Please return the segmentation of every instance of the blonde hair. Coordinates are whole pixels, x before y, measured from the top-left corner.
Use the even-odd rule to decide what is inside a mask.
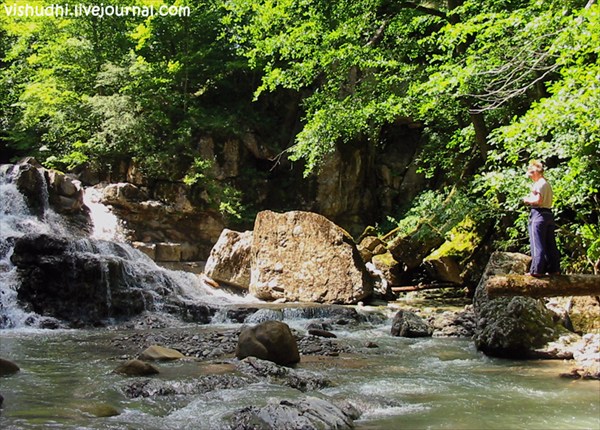
[[[530,170],[535,171],[540,173],[544,173],[544,167],[541,161],[533,160],[529,163],[528,170]]]

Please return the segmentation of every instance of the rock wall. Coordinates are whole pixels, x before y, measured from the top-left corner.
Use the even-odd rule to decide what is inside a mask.
[[[212,200],[209,184],[200,183],[191,188],[183,183],[187,167],[182,159],[181,171],[168,178],[147,178],[136,163],[126,160],[111,170],[103,172],[88,170],[78,171],[78,177],[84,185],[109,184],[104,192],[103,202],[111,206],[128,229],[128,241],[135,242],[156,259],[153,249],[161,243],[178,244],[181,261],[205,260],[223,228],[251,229],[255,212],[267,209],[282,212],[292,210],[312,211],[324,215],[356,237],[369,225],[380,221],[395,208],[407,203],[427,185],[423,176],[417,174],[415,162],[419,140],[419,130],[406,121],[385,132],[381,145],[376,148],[363,143],[340,145],[325,161],[321,168],[313,175],[304,179],[302,162],[290,162],[277,143],[266,141],[250,133],[238,138],[218,138],[206,136],[198,139],[197,152],[198,156],[213,163],[207,173],[217,184],[231,186],[240,191],[248,214],[242,222],[224,218]]]

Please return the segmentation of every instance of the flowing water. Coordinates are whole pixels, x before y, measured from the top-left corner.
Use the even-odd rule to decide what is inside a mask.
[[[347,399],[362,413],[355,428],[363,429],[600,429],[600,387],[598,381],[573,381],[559,378],[557,374],[570,370],[565,363],[553,361],[518,361],[491,359],[476,351],[471,341],[466,339],[407,339],[390,337],[390,320],[368,323],[336,332],[339,342],[354,346],[359,352],[332,357],[303,356],[298,367],[330,379],[334,385],[309,394],[275,384],[256,383],[242,389],[217,390],[200,395],[177,395],[131,399],[124,395],[122,388],[133,380],[112,372],[126,358],[111,340],[132,334],[134,329],[45,330],[37,328],[38,315],[21,309],[16,298],[19,281],[16,269],[10,261],[14,239],[28,233],[71,234],[56,214],[46,207],[42,217],[30,214],[7,169],[0,171],[0,357],[16,362],[21,368],[21,372],[0,378],[0,394],[5,398],[0,414],[0,429],[216,429],[224,427],[224,417],[239,408],[250,405],[262,406],[270,399],[298,399],[308,395]],[[74,241],[81,251],[97,254],[116,252],[133,261],[137,270],[144,270],[177,285],[179,294],[186,300],[221,304],[253,301],[250,297],[243,298],[212,290],[190,274],[166,271],[126,245],[112,242],[88,242],[86,237]],[[215,371],[216,365],[205,361],[184,360],[160,365],[161,373],[153,378],[169,381],[189,381]],[[218,324],[204,325],[175,323],[169,328],[152,330],[158,336],[163,332],[204,334],[239,326],[217,317]],[[93,213],[108,219],[105,226],[94,230],[97,238],[115,240],[118,223],[96,200],[88,200]],[[285,322],[303,333],[310,321],[292,318]],[[367,341],[376,343],[378,348],[362,348]]]
[[[337,332],[340,342],[359,345],[370,339],[380,346],[365,352],[329,357],[303,356],[298,367],[329,378],[334,384],[315,393],[304,393],[274,384],[256,383],[242,389],[219,390],[200,395],[184,396],[180,395],[128,399],[121,389],[133,379],[113,374],[112,370],[123,360],[122,353],[111,346],[110,338],[131,334],[127,331],[93,330],[50,330],[29,329],[1,331],[0,356],[10,358],[21,366],[21,372],[0,379],[0,391],[6,399],[0,418],[0,429],[218,429],[224,426],[223,417],[234,410],[249,405],[264,405],[270,398],[294,400],[309,395],[348,399],[362,414],[355,427],[360,429],[597,429],[600,425],[600,394],[598,381],[572,381],[559,378],[558,373],[566,370],[564,363],[552,361],[519,361],[490,359],[477,352],[469,340],[430,338],[425,340],[389,337],[389,325],[366,326],[345,332]],[[172,381],[189,381],[213,371],[209,362],[181,361],[158,365],[162,372],[154,378]],[[199,333],[231,327],[194,325],[171,330]],[[307,321],[287,321],[300,331]],[[105,410],[116,411],[118,415],[98,418]]]

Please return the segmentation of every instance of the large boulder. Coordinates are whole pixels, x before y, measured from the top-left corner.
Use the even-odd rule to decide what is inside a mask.
[[[266,321],[253,327],[246,327],[240,334],[235,354],[238,359],[242,359],[252,356],[263,360],[267,360],[282,365],[291,365],[299,362],[300,360],[297,343],[288,325],[279,321]]]
[[[257,215],[253,235],[250,292],[257,297],[266,300],[285,299],[289,301],[328,303],[356,303],[372,294],[373,286],[364,264],[352,239],[345,231],[324,217],[314,213],[297,211],[282,213],[263,211]]]
[[[205,267],[204,272],[207,276],[219,282],[224,282],[234,284],[243,288],[248,289],[250,284],[250,275],[251,253],[252,239],[253,235],[251,231],[247,231],[242,233],[227,229],[224,229],[215,245],[211,251]]]
[[[491,256],[474,296],[474,308],[476,319],[476,328],[474,339],[476,347],[487,355],[508,358],[527,358],[534,355],[534,350],[559,337],[561,330],[559,325],[553,321],[553,313],[546,308],[542,300],[519,296],[490,299],[486,291],[486,283],[489,278],[495,275],[514,274],[524,274],[530,263],[530,257],[516,253],[495,252]]]
[[[67,238],[40,234],[29,234],[16,240],[11,260],[15,264],[20,281],[17,291],[17,297],[22,306],[41,315],[57,318],[69,322],[75,326],[81,326],[102,324],[105,319],[131,317],[147,310],[154,310],[160,296],[174,300],[177,296],[171,293],[176,290],[175,281],[161,272],[153,265],[128,258],[131,250],[122,244],[100,241],[85,240],[73,241]],[[165,311],[181,311],[182,303],[164,303]]]

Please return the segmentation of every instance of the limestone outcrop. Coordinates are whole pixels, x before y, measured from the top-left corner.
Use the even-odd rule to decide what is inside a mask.
[[[279,213],[264,211],[258,214],[255,223],[252,245],[250,293],[261,299],[268,300],[284,299],[290,301],[352,304],[366,298],[372,294],[373,285],[355,244],[349,234],[323,216],[314,213],[298,211]]]
[[[250,284],[250,269],[251,259],[252,231],[247,231],[242,233],[224,228],[217,242],[212,249],[204,270],[206,275],[218,282],[224,282],[234,284],[242,288],[248,289]]]

